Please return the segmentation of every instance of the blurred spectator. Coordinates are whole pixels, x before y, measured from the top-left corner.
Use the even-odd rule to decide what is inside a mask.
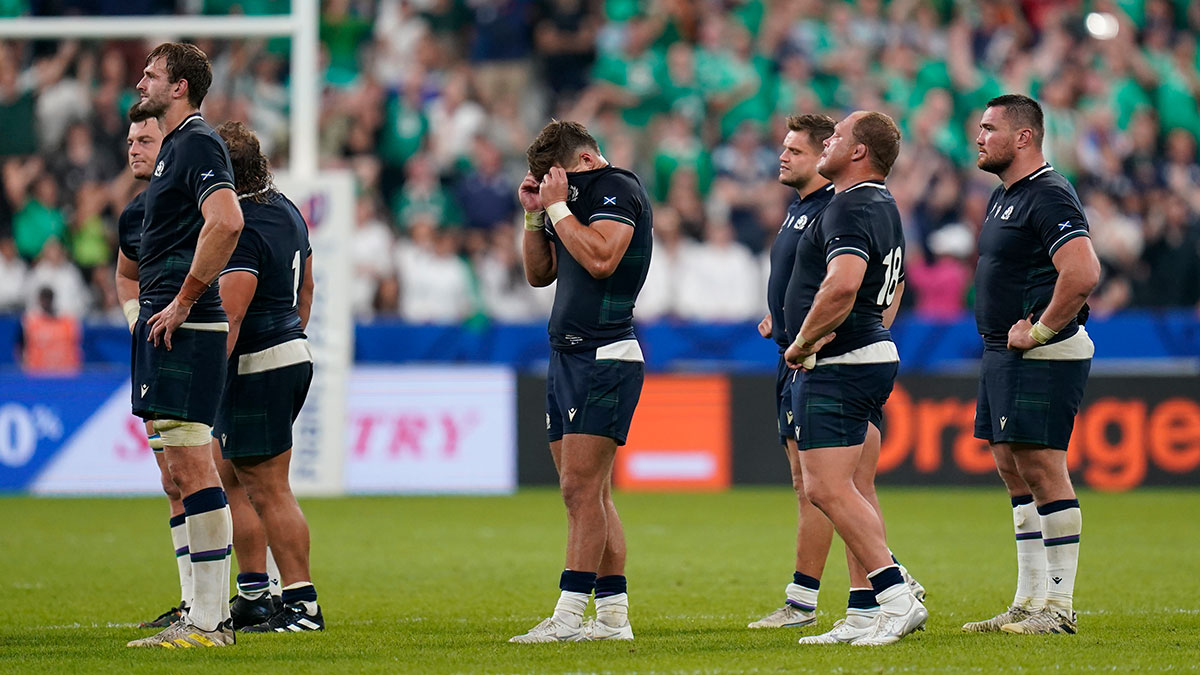
[[[557,98],[571,95],[585,88],[588,83],[587,73],[595,58],[598,18],[588,11],[587,3],[582,0],[542,0],[540,10],[541,15],[535,26],[534,38],[541,63],[541,70],[553,97]]]
[[[394,312],[397,306],[397,282],[394,269],[393,256],[394,238],[391,229],[380,219],[375,200],[368,196],[360,196],[356,205],[354,234],[351,243],[351,265],[353,270],[351,300],[354,316],[371,318],[377,311]]]
[[[639,321],[651,321],[663,318],[678,316],[678,307],[681,261],[691,256],[695,243],[690,241],[682,231],[679,214],[672,208],[663,206],[654,209],[654,236],[651,260],[646,279],[637,300],[635,315]]]
[[[908,246],[908,258],[904,266],[907,291],[915,294],[915,312],[919,318],[936,321],[954,321],[962,316],[973,270],[967,261],[974,255],[976,246],[975,237],[967,226],[960,224],[950,224],[935,231],[929,238],[929,247],[933,255],[933,261],[926,261],[920,247]]]
[[[1176,195],[1165,192],[1163,206],[1147,223],[1146,245],[1143,251],[1141,282],[1136,295],[1139,305],[1152,307],[1175,306],[1197,307],[1200,303],[1200,224],[1195,215],[1189,213],[1186,202]]]
[[[25,296],[24,292],[28,270],[26,263],[18,255],[15,244],[11,238],[0,237],[0,313],[20,313],[25,306]]]
[[[485,231],[497,227],[508,228],[518,208],[514,186],[520,181],[504,174],[504,161],[496,145],[484,135],[476,135],[469,157],[472,169],[460,179],[455,189],[455,196],[463,211],[463,225],[470,229]]]
[[[15,211],[13,218],[13,236],[19,253],[27,260],[32,260],[40,254],[45,243],[51,238],[66,239],[67,233],[64,215],[58,207],[59,193],[57,182],[52,175],[40,172],[41,161],[34,159],[21,166],[9,161],[5,166],[6,187],[9,191],[8,198]]]
[[[489,246],[477,258],[475,264],[484,312],[493,319],[504,322],[527,322],[548,317],[553,298],[553,286],[535,289],[527,282],[519,251],[520,230],[511,226],[511,222],[504,227],[497,227],[490,232]]]
[[[429,105],[427,112],[430,126],[429,135],[430,151],[440,173],[448,173],[455,169],[458,161],[469,153],[474,138],[483,130],[487,120],[486,109],[471,98],[469,71],[460,68],[451,73],[444,84],[440,96]]]
[[[462,322],[475,313],[475,296],[471,272],[467,263],[457,254],[458,234],[455,228],[440,228],[430,213],[421,213],[412,220],[409,230],[411,239],[398,244],[396,258],[400,290],[400,317],[415,323],[452,324]]]
[[[39,294],[43,288],[49,288],[53,293],[55,300],[54,306],[58,314],[77,318],[83,316],[91,304],[90,294],[79,269],[70,262],[62,245],[57,238],[49,238],[45,243],[37,261],[26,278],[26,308],[33,308],[39,306]]]
[[[410,159],[406,168],[407,174],[403,189],[399,192],[394,200],[392,211],[402,231],[408,230],[416,219],[426,217],[437,225],[457,225],[462,222],[461,211],[458,204],[441,184],[430,158],[425,155],[417,155]]]
[[[36,302],[32,303],[22,318],[18,342],[21,353],[21,363],[26,372],[37,374],[62,375],[78,372],[82,362],[81,337],[82,333],[79,321],[76,317],[59,313],[56,309],[56,294],[50,287],[40,287],[36,295]]]
[[[726,322],[746,321],[762,315],[764,303],[760,269],[755,258],[748,248],[735,240],[733,229],[727,222],[711,221],[707,228],[705,241],[688,249],[686,255],[679,258],[676,273],[678,280],[677,312],[681,318],[691,320]]]
[[[518,100],[529,90],[533,39],[534,0],[467,0],[473,14],[473,28],[469,57],[479,90],[480,100],[485,106],[491,106],[501,99]]]

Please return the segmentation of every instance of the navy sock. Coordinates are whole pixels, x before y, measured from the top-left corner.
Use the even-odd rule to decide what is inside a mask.
[[[873,591],[877,594],[895,585],[904,583],[903,578],[897,566],[893,565],[885,568],[873,576],[869,578],[872,585]]]
[[[1013,508],[1026,504],[1033,503],[1033,496],[1029,493],[1028,495],[1012,496],[1010,499]]]
[[[1081,508],[1078,499],[1069,499],[1067,500],[1059,500],[1042,505],[1037,507],[1037,511],[1039,515],[1044,516],[1048,515],[1072,508]]]
[[[282,603],[287,604],[298,602],[317,602],[317,593],[313,584],[306,584],[305,586],[294,589],[282,589]]]
[[[224,508],[228,503],[224,490],[220,487],[212,487],[199,490],[182,498],[186,516],[192,516]]]
[[[570,570],[564,570],[561,575],[560,580],[560,590],[579,593],[591,594],[596,586],[597,578],[597,573],[593,572],[585,572]]]
[[[240,594],[247,598],[256,599],[260,597],[269,590],[269,576],[265,573],[257,573],[250,572],[246,573],[238,573],[236,579],[237,587]]]
[[[607,576],[595,578],[595,598],[599,599],[602,598],[620,594],[627,593],[627,578],[623,575],[607,575]]]
[[[186,514],[185,513],[174,516],[171,516],[169,520],[169,526],[172,528],[185,524],[186,520]]]
[[[820,584],[820,580],[796,571],[793,576],[793,583],[800,586],[814,590],[819,590]]]
[[[850,590],[848,604],[848,609],[858,609],[865,610],[874,609],[879,606],[873,590],[862,589]]]

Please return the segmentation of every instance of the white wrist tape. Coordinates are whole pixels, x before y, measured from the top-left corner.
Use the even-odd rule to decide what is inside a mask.
[[[133,327],[139,318],[140,307],[137,298],[131,299],[122,304],[122,311],[132,332]]]
[[[552,223],[556,226],[563,219],[572,215],[571,211],[565,202],[556,202],[546,206],[546,213],[550,218]]]

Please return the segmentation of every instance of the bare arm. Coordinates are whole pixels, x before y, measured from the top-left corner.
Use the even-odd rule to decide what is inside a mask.
[[[222,275],[219,282],[222,305],[227,315],[229,323],[229,332],[227,338],[227,356],[233,352],[240,334],[240,327],[256,290],[258,278],[251,272],[238,270]]]
[[[897,285],[892,303],[884,310],[882,319],[883,327],[889,330],[894,321],[899,309],[905,286],[905,281],[900,281]]]
[[[123,251],[118,250],[115,278],[115,282],[118,304],[123,304],[129,300],[137,300],[139,296],[138,264],[126,256]]]
[[[115,276],[115,287],[118,303],[126,317],[131,333],[137,320],[139,290],[138,271],[137,263],[127,257],[119,248]]]
[[[309,321],[315,286],[315,281],[313,273],[313,257],[311,253],[307,259],[305,269],[306,273],[301,287],[298,294],[298,311],[301,322],[301,330],[306,329]]]
[[[1100,272],[1100,265],[1089,237],[1078,236],[1061,245],[1051,260],[1059,273],[1050,302],[1038,319],[1046,327],[1056,332],[1065,327],[1078,313],[1098,283]],[[1040,345],[1030,334],[1032,327],[1032,315],[1015,323],[1009,333],[1009,349],[1024,351]]]
[[[618,266],[632,239],[634,228],[627,224],[613,220],[598,220],[585,227],[572,215],[559,221],[554,229],[573,258],[588,271],[593,278],[604,279],[612,275]]]
[[[243,219],[236,195],[232,189],[218,189],[204,200],[201,209],[205,222],[199,234],[195,253],[188,275],[178,294],[167,307],[150,318],[148,322],[151,328],[148,339],[157,346],[162,340],[170,350],[172,334],[186,319],[194,302],[221,272],[235,248],[243,226]]]
[[[798,341],[789,346],[785,353],[786,360],[794,365],[800,363],[808,356],[815,353],[834,336],[833,330],[843,322],[852,310],[856,296],[865,274],[867,261],[856,255],[844,254],[836,257],[829,262],[826,275],[815,296],[813,303],[798,333]],[[801,347],[800,340],[808,343]]]
[[[528,172],[518,189],[518,199],[526,213],[526,224],[522,240],[522,257],[527,281],[534,287],[544,287],[556,280],[557,272],[555,248],[544,232],[544,214],[539,192],[539,182]],[[539,226],[531,228],[531,223],[535,223]]]

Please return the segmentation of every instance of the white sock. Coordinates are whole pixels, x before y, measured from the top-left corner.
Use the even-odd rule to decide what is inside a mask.
[[[232,522],[230,510],[227,506],[187,516],[187,525],[194,589],[194,601],[188,613],[192,623],[202,630],[216,630],[229,614],[228,598],[230,591],[230,552],[232,541]]]
[[[1041,527],[1047,563],[1046,570],[1046,605],[1070,613],[1073,605],[1073,590],[1076,577],[1082,519],[1077,500],[1063,500],[1045,505],[1038,509],[1039,514],[1048,510],[1052,512],[1040,516]]]
[[[872,580],[874,588],[875,577],[893,568],[896,571],[888,574],[899,580],[876,593],[876,600],[880,606],[880,610],[889,615],[899,615],[906,614],[917,601],[899,574],[898,566],[893,564],[868,573],[868,579]]]
[[[607,625],[615,627],[623,626],[628,623],[628,596],[626,592],[609,596],[595,599],[596,613],[597,619]]]
[[[1016,541],[1018,570],[1017,587],[1013,602],[1014,606],[1036,612],[1043,608],[1046,600],[1047,558],[1043,542],[1042,521],[1038,515],[1036,505],[1032,502],[1013,507],[1013,518]]]
[[[266,572],[268,576],[270,595],[277,599],[282,597],[281,577],[277,564],[273,556],[272,549],[268,546],[266,552]]]
[[[789,583],[786,588],[786,603],[798,610],[811,613],[815,612],[817,606],[818,590],[810,588],[794,583]]]
[[[191,607],[193,603],[193,591],[192,570],[189,552],[186,520],[182,515],[171,518],[170,531],[172,542],[176,557],[181,591],[181,604]]]
[[[865,628],[871,625],[874,621],[880,610],[877,606],[876,608],[866,609],[851,608],[847,609],[845,622],[853,628]]]
[[[581,625],[584,612],[590,598],[590,594],[566,591],[561,591],[561,593],[552,616],[557,621],[576,629]]]

